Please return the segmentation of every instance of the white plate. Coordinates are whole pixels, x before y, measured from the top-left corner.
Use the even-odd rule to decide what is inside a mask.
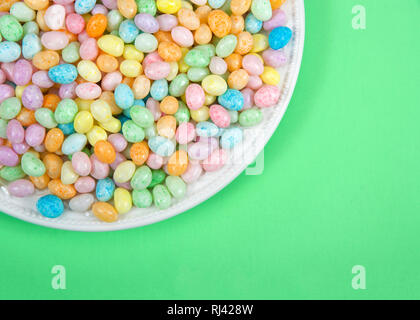
[[[129,213],[122,215],[118,221],[110,224],[100,221],[94,217],[92,213],[80,213],[72,212],[68,208],[60,218],[53,219],[45,218],[36,211],[35,204],[40,195],[47,192],[39,192],[33,197],[21,199],[10,196],[3,185],[0,189],[0,210],[14,217],[36,224],[53,228],[80,231],[108,231],[132,228],[146,225],[170,218],[187,210],[199,204],[209,198],[222,189],[233,180],[255,159],[274,132],[283,116],[291,98],[299,72],[303,52],[305,29],[305,16],[303,0],[288,0],[282,7],[288,18],[287,26],[293,30],[293,37],[290,43],[286,46],[285,51],[289,59],[288,64],[279,70],[282,79],[280,85],[282,94],[278,104],[274,107],[263,110],[264,120],[256,127],[244,130],[244,140],[230,155],[228,164],[218,171],[202,175],[197,182],[188,185],[187,193],[184,199],[174,202],[171,207],[165,210],[158,210],[154,207],[146,209],[133,208]]]

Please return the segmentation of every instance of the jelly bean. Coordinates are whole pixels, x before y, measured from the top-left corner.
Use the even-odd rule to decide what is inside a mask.
[[[171,82],[169,88],[169,92],[171,96],[178,97],[182,96],[185,92],[185,91],[189,84],[189,80],[186,74],[182,73],[176,76]]]
[[[136,26],[143,32],[148,33],[154,33],[158,31],[159,29],[159,23],[157,19],[152,15],[148,13],[140,13],[135,16],[135,17],[134,21]]]
[[[192,49],[185,55],[184,60],[187,65],[191,67],[206,67],[209,65],[210,61],[210,57],[202,50],[196,49]]]
[[[131,186],[134,190],[141,190],[147,188],[150,184],[152,180],[152,172],[148,166],[143,165],[136,169],[136,170],[130,182]]]
[[[89,210],[92,206],[95,200],[93,195],[89,194],[81,194],[76,196],[69,201],[69,206],[72,211],[81,212],[85,212]]]
[[[205,121],[209,119],[209,108],[206,106],[204,106],[199,109],[195,110],[191,110],[191,117],[195,122]]]
[[[268,49],[263,52],[262,56],[264,60],[265,63],[269,66],[274,67],[272,68],[277,68],[281,67],[285,65],[287,61],[287,57],[284,52],[279,50]]]
[[[102,76],[100,71],[96,65],[96,64],[91,61],[87,60],[83,60],[79,62],[77,66],[77,70],[80,76],[84,79],[90,82],[98,82],[101,80]]]
[[[0,42],[0,62],[7,63],[12,62],[17,60],[21,54],[21,47],[17,44],[15,42],[7,41],[2,41],[4,42]]]
[[[77,82],[73,82],[69,84],[64,84],[60,86],[59,93],[59,97],[62,99],[71,99],[76,98],[76,95],[75,90],[77,86]]]
[[[243,31],[245,27],[245,22],[243,17],[241,16],[231,16],[232,23],[231,32],[231,33],[236,35]]]
[[[70,64],[62,64],[53,67],[49,69],[48,74],[49,77],[53,82],[61,84],[68,84],[72,82],[76,79],[78,74],[77,69],[74,65]]]
[[[19,113],[21,109],[21,102],[18,98],[14,97],[12,97],[5,99],[0,105],[0,118],[7,120],[9,120],[15,118]]]
[[[185,27],[181,26],[176,26],[171,30],[171,34],[173,41],[182,47],[189,47],[193,45],[194,41],[194,37],[191,31]]]
[[[235,35],[227,35],[221,39],[218,43],[216,47],[216,53],[218,56],[223,58],[229,56],[234,50],[237,44],[237,39]]]
[[[208,24],[213,33],[218,37],[221,38],[225,36],[230,32],[232,24],[230,17],[223,11],[221,10],[214,10],[209,13],[208,18]]]
[[[41,145],[44,140],[46,133],[46,131],[44,127],[36,123],[32,124],[26,129],[25,140],[28,145],[33,147]]]
[[[63,164],[63,160],[57,155],[52,153],[48,153],[50,154],[45,155],[43,159],[42,160],[46,168],[46,172],[48,176],[52,179],[56,179],[60,178],[61,174],[61,169]]]
[[[37,177],[41,176],[45,173],[46,169],[45,166],[42,161],[29,152],[26,152],[22,157],[21,161],[22,169],[27,175]]]
[[[156,2],[157,8],[160,12],[168,14],[172,14],[178,12],[181,7],[181,0],[157,0]]]
[[[130,149],[129,154],[133,162],[137,165],[143,165],[146,161],[148,159],[149,153],[149,148],[146,142],[142,141],[143,142],[138,142],[133,144]]]
[[[250,9],[252,0],[232,0],[230,3],[230,8],[233,14],[236,15],[242,15],[244,14]]]
[[[48,187],[49,191],[54,195],[60,198],[60,199],[67,200],[72,198],[76,195],[76,191],[73,185],[66,185],[62,183],[60,179],[54,179],[50,181],[49,180]]]
[[[223,167],[227,160],[227,154],[225,150],[221,149],[216,149],[208,158],[203,161],[202,166],[205,171],[209,172],[216,171]]]
[[[79,177],[77,173],[75,173],[73,169],[72,164],[70,161],[67,161],[63,163],[61,170],[61,180],[64,185],[68,185],[73,184],[76,182]]]
[[[261,78],[257,76],[250,76],[248,82],[247,87],[253,90],[258,90],[262,85],[263,84]]]
[[[173,15],[167,14],[163,14],[156,17],[156,18],[159,24],[159,29],[163,31],[168,31],[172,30],[176,25],[177,27],[178,22],[177,18]]]
[[[188,164],[188,156],[186,152],[182,150],[178,150],[169,158],[167,166],[168,173],[172,176],[177,176],[181,175],[186,171]]]
[[[137,50],[148,53],[152,52],[156,50],[158,46],[158,42],[156,38],[156,37],[149,33],[142,33],[137,36],[135,40],[135,46]]]
[[[152,85],[150,90],[150,94],[152,98],[158,101],[160,101],[165,97],[167,96],[168,92],[168,83],[166,79],[158,79],[160,80],[155,80]]]
[[[145,67],[145,75],[150,79],[154,80],[158,80],[166,78],[169,74],[170,70],[170,64],[166,62],[160,62],[159,61],[151,63]]]
[[[147,161],[147,166],[153,169],[158,169],[162,167],[163,163],[163,158],[160,156],[154,153],[152,153],[148,156]]]
[[[227,109],[231,110],[235,110],[237,111],[242,109],[244,104],[244,100],[241,92],[237,90],[233,89],[228,89],[224,94],[218,97],[218,101],[220,105],[221,105]]]
[[[132,200],[134,205],[139,208],[146,208],[150,207],[153,201],[152,195],[148,189],[144,189],[142,190],[133,190],[132,195]]]
[[[274,106],[278,101],[280,97],[280,90],[278,87],[271,85],[265,85],[259,89],[255,94],[254,96],[254,100],[256,105],[261,108]]]
[[[23,30],[24,36],[29,34],[33,34],[38,35],[39,33],[39,27],[37,23],[33,21],[27,21],[23,26]]]
[[[92,38],[89,38],[82,42],[79,49],[80,58],[84,59],[85,60],[95,60],[97,57],[99,52],[98,47],[96,40]]]
[[[130,110],[130,116],[133,121],[138,125],[143,128],[147,128],[153,125],[154,121],[153,115],[152,114],[149,109],[143,107],[137,106],[133,106]]]
[[[196,134],[194,125],[188,122],[184,122],[179,125],[176,131],[176,139],[179,144],[186,144],[194,140]]]
[[[96,193],[96,198],[100,201],[109,201],[113,197],[115,189],[115,184],[113,180],[109,178],[104,178],[106,179],[101,179],[97,181],[95,195]]]
[[[225,80],[220,76],[216,75],[209,75],[204,78],[202,82],[202,86],[206,93],[207,93],[214,96],[219,96],[225,93],[227,89],[227,84]]]
[[[186,193],[186,185],[185,183],[180,177],[176,176],[168,176],[165,181],[166,186],[169,191],[174,198],[180,199],[184,197]]]
[[[33,183],[27,180],[23,179],[18,179],[8,185],[7,189],[9,193],[13,196],[18,197],[26,197],[31,195],[34,194],[35,190]]]
[[[161,117],[158,121],[156,126],[158,134],[171,140],[174,136],[176,131],[176,118],[170,115],[169,115]]]
[[[128,144],[123,135],[119,133],[114,133],[116,134],[111,134],[108,138],[108,140],[112,145],[116,152],[122,152],[126,148]]]
[[[182,179],[187,183],[191,183],[197,180],[200,176],[203,170],[200,164],[199,163],[195,163],[190,161],[188,165],[187,169],[184,174],[181,175]]]
[[[78,111],[78,107],[74,100],[68,99],[63,99],[58,105],[54,113],[54,116],[57,123],[61,124],[65,124],[73,122]]]
[[[0,146],[0,164],[3,165],[11,167],[11,166],[15,166],[19,163],[19,159],[18,156],[15,151],[10,148],[11,147],[4,146]]]
[[[122,129],[123,134],[127,141],[133,143],[142,141],[145,137],[144,130],[133,121],[132,120],[128,120],[123,124]]]
[[[178,101],[175,97],[169,96],[167,96],[161,101],[160,105],[160,109],[163,113],[172,115],[176,113],[179,107],[179,105]]]
[[[152,192],[153,194],[153,200],[156,207],[161,210],[166,209],[171,205],[171,198],[170,194],[168,190],[164,185],[159,184],[154,187]]]
[[[91,158],[92,168],[90,173],[93,178],[98,179],[103,179],[107,177],[109,173],[109,165],[98,160],[98,158],[94,154],[89,158]]]
[[[270,31],[269,38],[268,37],[269,44],[271,49],[276,50],[280,49],[286,46],[290,40],[292,36],[292,32],[290,28],[281,26],[283,27],[277,27]]]
[[[26,35],[25,35],[22,41],[22,54],[25,59],[30,59],[34,58],[34,56],[42,50],[42,46],[40,38],[35,34],[31,33]]]
[[[158,184],[163,183],[165,179],[166,175],[166,174],[163,170],[159,169],[160,170],[152,170],[152,180],[150,184],[149,183],[149,188],[152,188]]]
[[[101,95],[102,91],[101,87],[94,83],[87,82],[85,83],[79,84],[76,88],[76,95],[81,98],[86,100],[90,100],[97,99]]]
[[[39,198],[36,204],[37,210],[44,216],[48,218],[56,218],[60,216],[64,211],[64,207],[63,203],[61,199],[54,195],[46,195],[40,198]]]
[[[98,159],[102,162],[110,164],[114,161],[116,157],[116,153],[111,143],[107,141],[101,140],[97,142],[96,143],[94,147],[94,152]]]
[[[65,22],[66,27],[68,31],[74,34],[79,34],[84,30],[85,26],[85,21],[81,15],[75,13],[71,13],[67,15]]]
[[[116,103],[120,108],[125,109],[129,108],[133,105],[134,101],[134,95],[131,89],[128,85],[124,84],[119,84],[116,88],[114,94],[115,99]]]
[[[22,178],[26,175],[23,171],[20,165],[15,165],[17,166],[6,166],[0,169],[0,177],[5,180],[9,182],[11,181],[15,181]]]
[[[255,17],[253,13],[250,13],[246,16],[245,21],[245,27],[246,31],[252,34],[256,34],[257,33],[262,29],[263,25],[263,21],[260,20]]]
[[[116,210],[113,206],[108,203],[104,202],[95,202],[92,207],[92,211],[97,218],[103,221],[108,223],[116,221],[118,218],[118,214]]]
[[[116,168],[113,175],[113,178],[116,183],[121,183],[128,182],[133,176],[136,169],[134,162],[130,161],[122,161]]]
[[[242,129],[238,128],[229,128],[224,131],[221,137],[220,142],[220,146],[224,149],[232,149],[236,145],[241,142],[243,138],[243,134]]]
[[[247,54],[242,60],[242,65],[245,70],[251,75],[260,75],[262,74],[264,70],[264,66],[261,60],[254,55],[251,54]]]
[[[249,88],[244,88],[246,89],[241,90],[241,92],[244,98],[244,105],[243,110],[245,110],[251,108],[254,104],[254,92],[253,90]]]
[[[284,4],[286,0],[270,0],[271,6],[273,9],[273,10],[277,9]]]
[[[31,8],[27,6],[24,2],[17,2],[12,5],[10,9],[10,14],[16,18],[19,22],[29,22],[35,19],[36,15],[35,11]]]
[[[197,68],[193,67],[188,69],[187,75],[190,81],[195,82],[201,82],[208,74],[209,76],[209,69],[207,68]]]
[[[118,37],[114,35],[105,35],[101,37],[100,37],[97,42],[99,48],[103,51],[110,55],[117,57],[121,56],[123,54],[124,48],[124,44],[123,40]]]
[[[200,108],[204,105],[204,101],[205,97],[203,88],[200,85],[196,84],[190,84],[187,88],[185,94],[188,107],[193,110],[196,110]]]
[[[45,138],[45,147],[47,151],[51,152],[55,152],[59,150],[60,150],[64,140],[64,136],[63,132],[59,129],[58,128],[54,128],[50,130],[49,130]]]
[[[119,29],[119,35],[122,40],[126,43],[130,43],[134,42],[139,33],[139,30],[135,23],[131,20],[125,20],[120,24]]]
[[[63,143],[61,148],[63,153],[64,154],[68,155],[82,150],[85,146],[87,142],[87,139],[85,135],[78,133],[74,133],[66,138]]]
[[[247,85],[249,78],[248,72],[243,69],[233,71],[229,76],[228,79],[228,84],[230,88],[238,90],[242,90]]]
[[[131,210],[132,206],[132,200],[131,195],[129,191],[123,188],[118,188],[115,190],[114,197],[114,204],[116,209],[119,214],[123,214]]]
[[[86,26],[86,31],[89,37],[90,37],[94,38],[99,37],[105,32],[107,24],[107,17],[103,14],[94,14],[89,20]]]
[[[244,127],[248,127],[256,125],[262,121],[263,116],[261,110],[257,108],[252,108],[242,112],[239,116],[239,123]]]
[[[212,38],[212,32],[210,28],[207,24],[202,24],[195,30],[194,34],[194,38],[195,42],[201,45],[202,44],[206,44],[210,42]]]
[[[206,159],[217,146],[218,145],[217,140],[213,140],[215,141],[210,141],[210,143],[204,142],[199,142],[193,143],[188,146],[188,155],[190,159],[197,160],[202,160]]]
[[[270,0],[253,0],[251,6],[251,11],[256,18],[262,21],[266,21],[271,19],[272,15],[272,6],[271,8]]]
[[[56,4],[49,7],[48,8],[45,13],[44,18],[46,25],[52,30],[59,30],[64,28],[65,22],[65,18],[66,12],[64,6],[57,4]]]
[[[0,17],[0,32],[1,34],[6,40],[16,42],[22,39],[23,35],[23,28],[19,22],[14,16],[10,15],[4,15]]]
[[[229,112],[224,108],[221,106],[216,104],[211,106],[209,111],[210,117],[214,124],[220,128],[225,128],[229,126],[231,121]]]
[[[164,41],[159,44],[158,48],[158,52],[160,56],[164,60],[167,62],[178,61],[182,58],[182,53],[180,48],[177,44],[170,42]]]
[[[88,176],[92,169],[92,165],[88,155],[85,153],[81,151],[73,153],[71,161],[72,161],[72,165],[74,172],[78,174],[80,176]]]
[[[272,68],[273,67],[266,66],[264,69],[263,73],[260,76],[260,77],[265,84],[272,85],[277,85],[280,81],[280,76],[276,69]]]
[[[175,150],[175,146],[173,142],[170,140],[164,137],[159,136],[155,136],[148,140],[148,144],[151,150],[155,153],[163,157],[172,155]]]
[[[183,26],[190,30],[194,30],[198,29],[200,25],[200,21],[198,17],[194,11],[190,9],[185,8],[181,8],[177,13],[179,23]]]
[[[204,137],[211,137],[216,136],[219,131],[218,127],[214,124],[210,122],[206,121],[202,121],[202,122],[197,123],[196,128],[196,132],[197,136]]]
[[[35,117],[36,121],[42,125],[43,127],[51,129],[57,126],[57,122],[55,120],[53,112],[49,109],[45,108],[40,108],[35,111]]]
[[[75,11],[79,14],[85,14],[91,11],[94,7],[96,3],[96,0],[76,0],[74,5]]]
[[[209,68],[212,73],[216,75],[223,75],[227,70],[227,65],[225,61],[221,58],[217,56],[213,57],[212,56],[209,66]]]
[[[28,151],[30,147],[26,142],[21,142],[23,143],[16,143],[12,144],[12,147],[14,151],[18,154],[23,154]]]
[[[73,63],[77,62],[80,58],[79,52],[80,46],[81,45],[77,42],[71,42],[67,47],[62,50],[62,55],[63,61],[69,63]]]
[[[272,18],[264,22],[263,26],[265,30],[269,31],[277,27],[284,26],[286,25],[287,19],[286,15],[284,11],[280,9],[278,9],[274,11],[273,12]]]
[[[68,44],[69,43],[69,39],[66,35],[65,33],[58,31],[48,31],[50,32],[45,32],[41,37],[41,42],[44,47],[50,50],[61,50],[65,48]]]
[[[42,93],[39,87],[35,85],[28,85],[24,90],[22,96],[22,105],[29,109],[34,110],[42,107],[44,98]]]

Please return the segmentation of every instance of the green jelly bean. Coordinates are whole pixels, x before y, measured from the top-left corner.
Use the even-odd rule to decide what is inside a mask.
[[[77,62],[80,58],[79,51],[80,47],[80,43],[78,42],[71,42],[67,47],[62,50],[62,57],[65,62],[69,63],[73,63]]]
[[[169,86],[169,94],[172,96],[177,97],[181,97],[185,92],[189,84],[189,80],[187,75],[184,73],[180,73],[172,80]]]
[[[7,120],[9,120],[15,118],[19,113],[21,109],[21,100],[15,97],[11,97],[6,99],[0,104],[0,118]]]
[[[107,29],[110,33],[111,32],[115,30],[118,30],[119,27],[124,18],[118,10],[111,10],[107,15]]]
[[[178,199],[180,199],[184,197],[186,193],[186,185],[185,183],[180,177],[176,176],[168,176],[165,181],[165,183],[169,191],[172,195],[174,197]]]
[[[260,109],[255,107],[244,111],[240,113],[239,118],[239,122],[241,126],[246,127],[250,127],[256,125],[262,121],[263,115]]]
[[[8,122],[6,120],[2,119],[0,119],[0,138],[8,139],[7,138],[7,128]]]
[[[16,42],[22,39],[23,35],[23,28],[19,22],[14,16],[10,15],[3,15],[0,19],[0,32],[5,39],[9,41],[12,41]]]
[[[135,0],[137,4],[138,12],[141,13],[147,13],[153,16],[157,15],[156,14],[157,9],[155,0]]]
[[[40,108],[35,111],[35,118],[39,124],[40,124],[44,127],[49,129],[53,128],[57,126],[57,123],[55,119],[53,111],[47,108]]]
[[[39,35],[39,27],[37,23],[33,21],[29,21],[24,24],[23,27],[24,36],[28,34],[34,33],[33,34]]]
[[[149,187],[152,188],[157,185],[161,183],[165,180],[166,174],[162,169],[158,169],[156,170],[152,170],[152,179],[150,184]]]
[[[254,0],[252,1],[251,10],[252,14],[259,20],[264,21],[271,19],[272,15],[272,9],[271,5],[270,0]]]
[[[10,14],[15,17],[18,21],[23,22],[27,22],[32,21],[35,19],[36,15],[35,10],[34,10],[29,7],[23,2],[18,2],[13,4],[10,10]]]
[[[145,189],[141,190],[133,190],[132,193],[132,200],[134,205],[139,208],[145,208],[150,207],[153,201],[152,195],[150,191],[148,189]]]
[[[127,141],[132,143],[139,142],[143,140],[145,136],[144,129],[139,126],[132,120],[128,120],[123,124],[122,128],[122,132]]]
[[[230,121],[231,125],[232,123],[236,123],[238,120],[238,111],[234,110],[227,110],[230,116]]]
[[[155,122],[153,125],[149,127],[144,129],[145,135],[145,137],[149,140],[151,138],[156,136],[157,134],[157,130]]]
[[[24,178],[26,175],[22,169],[20,164],[16,166],[12,167],[4,167],[1,169],[0,170],[0,177],[5,180],[9,182]]]
[[[22,156],[21,161],[22,170],[27,174],[27,175],[35,177],[39,177],[43,175],[45,173],[46,169],[44,163],[39,159],[32,153],[31,152],[27,152]]]
[[[150,184],[152,180],[152,173],[151,169],[147,166],[143,165],[136,169],[136,170],[130,182],[131,185],[134,190],[142,190],[147,188]]]
[[[158,46],[158,42],[155,36],[151,34],[147,33],[140,33],[136,38],[135,43],[134,43],[137,50],[148,53],[154,51]]]
[[[71,99],[64,99],[59,102],[55,111],[54,114],[55,119],[57,123],[62,124],[67,124],[73,122],[75,117],[78,112],[78,107],[75,101]]]
[[[147,128],[151,127],[154,123],[154,119],[153,115],[150,110],[144,107],[138,106],[134,106],[130,108],[130,116],[133,121],[138,125],[143,128]]]
[[[229,34],[231,35],[227,35],[221,39],[218,43],[216,47],[216,52],[217,56],[224,58],[232,54],[237,44],[237,38],[235,35]]]
[[[216,53],[215,45],[211,44],[205,44],[203,45],[199,45],[194,48],[194,49],[201,50],[207,55],[208,55],[210,59],[217,54]]]
[[[192,49],[185,55],[184,60],[184,61],[188,66],[193,67],[206,67],[209,65],[210,61],[210,57],[204,50],[198,49]]]
[[[184,122],[188,122],[190,119],[190,114],[189,110],[183,101],[179,101],[179,106],[177,111],[174,115],[176,119],[178,124]]]
[[[206,76],[210,74],[209,69],[207,68],[202,68],[192,67],[191,69],[190,67],[187,73],[188,79],[193,82],[201,82]]]
[[[171,204],[171,196],[168,190],[164,185],[159,184],[154,187],[152,192],[153,194],[153,198],[155,206],[159,209],[167,209]]]

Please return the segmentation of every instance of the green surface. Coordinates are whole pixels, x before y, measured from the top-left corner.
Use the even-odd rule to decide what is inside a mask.
[[[242,175],[214,197],[186,213],[160,223],[142,228],[112,233],[90,234],[53,230],[25,223],[5,215],[0,215],[0,298],[83,298],[197,299],[230,298],[260,299],[363,298],[420,298],[420,232],[420,124],[419,63],[420,43],[418,39],[420,4],[418,0],[393,1],[389,0],[307,0],[306,4],[307,30],[303,63],[297,86],[285,118],[265,149],[265,172],[259,176]],[[52,265],[64,265],[67,272],[67,290],[53,290],[51,286]],[[352,30],[352,7],[358,4],[365,5],[367,12],[367,30]],[[353,265],[363,265],[366,269],[366,290],[354,290],[351,285]]]

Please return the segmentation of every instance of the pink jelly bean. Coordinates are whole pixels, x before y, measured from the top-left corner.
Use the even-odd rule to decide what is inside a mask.
[[[229,126],[231,121],[229,112],[223,107],[221,105],[215,104],[210,107],[209,111],[210,117],[214,124],[215,124],[220,128],[225,128]]]
[[[158,31],[159,29],[159,23],[151,14],[145,13],[140,13],[135,16],[135,17],[134,21],[136,25],[142,32],[149,33],[154,33]]]
[[[165,31],[171,31],[178,23],[176,16],[169,14],[163,14],[161,15],[160,15],[156,18],[159,24],[159,26],[160,30]]]
[[[203,160],[207,158],[211,153],[214,146],[206,141],[203,142],[198,142],[188,145],[188,154],[191,159],[196,160]]]
[[[169,75],[171,68],[169,63],[163,61],[161,62],[157,61],[159,62],[154,62],[147,65],[145,69],[145,76],[152,80],[158,80],[166,78]]]
[[[54,86],[54,82],[52,81],[51,80],[48,75],[48,71],[45,71],[41,70],[43,71],[38,71],[33,74],[32,77],[32,83],[36,85],[41,88],[50,88]]]
[[[253,90],[256,90],[260,88],[263,84],[262,79],[258,76],[254,76],[250,75],[248,79],[247,87]]]
[[[81,45],[79,51],[81,59],[86,60],[94,60],[97,58],[99,51],[96,39],[92,38],[87,38]]]
[[[281,26],[285,26],[287,22],[287,17],[284,11],[280,9],[275,9],[272,14],[272,18],[264,22],[263,27],[266,31],[268,31]]]
[[[155,51],[146,55],[142,63],[143,69],[144,69],[150,64],[156,62],[163,62],[163,60],[159,55],[157,51]]]
[[[79,43],[83,43],[86,40],[90,38],[85,29],[83,32],[82,30],[82,32],[78,34],[78,39]]]
[[[56,31],[48,31],[50,32],[45,32],[41,37],[41,41],[42,45],[48,49],[53,50],[61,50],[65,48],[68,44],[69,43],[69,39],[65,33],[64,32]]]
[[[5,75],[4,71],[0,70],[0,84],[3,84],[6,80],[6,73]]]
[[[101,87],[94,83],[91,83],[87,82],[85,83],[79,84],[76,88],[76,94],[79,98],[89,100],[91,100],[99,98],[102,92],[102,91]]]
[[[76,94],[75,90],[78,84],[75,82],[73,82],[69,84],[63,84],[60,86],[58,94],[61,99],[72,99],[76,98]]]
[[[246,89],[241,90],[244,100],[244,105],[242,110],[245,110],[250,108],[253,107],[254,103],[254,92],[253,90],[249,88],[244,88]]]
[[[227,161],[227,152],[223,149],[217,149],[212,152],[212,153],[208,158],[203,161],[202,166],[205,171],[210,172],[216,171],[220,169],[224,166]]]
[[[15,151],[9,147],[5,146],[0,146],[0,163],[1,165],[10,166],[16,166],[19,162],[19,158]]]
[[[15,62],[11,62],[9,63],[2,63],[1,66],[1,70],[5,73],[7,81],[13,81],[13,73]]]
[[[114,91],[117,86],[121,83],[123,78],[122,74],[118,71],[114,71],[114,72],[109,73],[104,76],[101,82],[101,86],[104,91]]]
[[[85,22],[82,16],[78,14],[74,13],[70,13],[66,18],[66,27],[68,31],[74,34],[79,34],[84,30],[85,26]]]
[[[52,30],[59,30],[64,28],[66,12],[65,7],[59,4],[54,4],[47,8],[47,9],[44,16],[45,24]]]
[[[72,165],[73,169],[77,174],[81,176],[88,176],[92,169],[92,164],[89,157],[86,153],[80,151],[75,153],[74,153],[72,157]]]
[[[243,56],[242,63],[242,65],[245,70],[251,75],[258,75],[262,74],[264,70],[264,66],[261,60],[261,59],[254,55],[250,54]]]
[[[189,122],[182,122],[184,123],[180,123],[176,131],[176,139],[179,144],[186,144],[194,140],[196,136],[195,128],[193,124]]]
[[[219,147],[219,143],[217,138],[215,137],[206,137],[198,136],[196,140],[196,142],[200,143],[204,143],[208,145],[211,151],[210,153],[214,150],[218,148]]]
[[[209,66],[210,71],[214,74],[219,75],[226,73],[227,69],[227,63],[220,57],[216,56],[211,58]]]
[[[182,47],[189,47],[193,45],[194,43],[194,38],[192,32],[188,29],[182,26],[177,26],[172,29],[171,34],[172,38],[176,43]]]
[[[46,133],[46,129],[42,126],[36,123],[31,125],[26,129],[25,140],[28,145],[33,147],[41,145],[45,137]]]
[[[14,119],[13,119],[8,122],[8,123],[6,131],[7,139],[12,143],[21,143],[24,141],[25,135],[25,131],[23,127],[20,122]]]
[[[101,14],[105,15],[105,17],[108,13],[108,10],[104,5],[98,4],[92,9],[91,13],[92,15]]]
[[[196,110],[200,108],[204,105],[205,99],[205,94],[203,88],[199,85],[194,83],[189,85],[186,89],[185,94],[186,101],[189,108],[193,110]]]
[[[33,183],[31,181],[24,179],[19,179],[10,183],[7,187],[8,192],[13,196],[18,197],[26,197],[31,195],[34,194],[35,190]]]
[[[0,87],[0,103],[7,99],[14,96],[14,88],[11,86],[7,84],[1,84]]]
[[[284,66],[287,62],[287,57],[285,53],[281,50],[278,50],[268,49],[263,52],[262,56],[265,63],[265,64],[274,68],[278,68]]]
[[[90,158],[92,166],[92,167],[90,175],[94,178],[98,180],[101,179],[105,179],[109,174],[109,172],[110,168],[108,164],[102,162],[97,158],[95,154],[92,154]]]
[[[109,135],[107,140],[109,141],[114,148],[116,152],[121,152],[126,149],[128,143],[127,142],[127,141],[122,134],[118,133],[114,133],[114,134]]]
[[[27,108],[33,110],[35,110],[42,107],[44,99],[43,93],[41,91],[39,87],[35,85],[28,85],[24,90],[21,97],[22,101],[22,104]]]
[[[201,163],[196,163],[189,161],[187,168],[187,169],[181,176],[182,179],[187,183],[191,183],[195,181],[199,178],[202,173],[203,170],[201,165],[199,164]]]
[[[114,163],[113,161],[110,165],[111,169],[115,170],[118,166],[118,165],[127,160],[125,156],[122,154],[118,152],[116,153],[116,157],[114,161]]]
[[[79,177],[74,184],[75,189],[80,193],[88,193],[94,191],[96,185],[96,181],[92,177],[86,176],[82,176],[84,177]]]
[[[102,0],[103,5],[108,8],[108,9],[113,10],[118,8],[117,4],[117,0]]]
[[[146,108],[150,110],[153,116],[155,121],[156,121],[160,118],[162,114],[160,110],[160,103],[156,100],[152,98],[149,98],[146,103]]]
[[[257,90],[257,91],[254,96],[254,100],[256,105],[261,108],[274,106],[276,104],[280,97],[280,90],[277,86],[269,85],[264,85],[264,86]]]
[[[12,147],[14,151],[18,154],[23,154],[28,151],[30,147],[26,142],[21,142],[23,143],[16,143],[12,144]]]
[[[31,81],[33,69],[32,68],[32,64],[28,61],[24,59],[20,59],[15,63],[13,71],[13,76],[14,82],[16,85],[23,86],[27,84]]]
[[[150,153],[148,158],[146,162],[147,166],[148,166],[152,169],[159,169],[162,167],[163,163],[164,162],[162,157],[154,153]]]

